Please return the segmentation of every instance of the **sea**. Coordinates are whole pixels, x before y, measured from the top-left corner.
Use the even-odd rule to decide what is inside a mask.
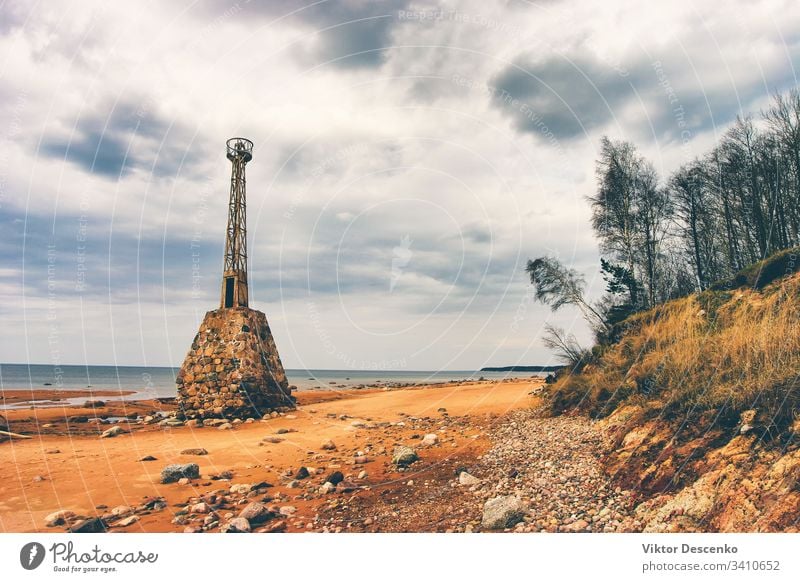
[[[175,378],[180,368],[172,367],[51,365],[34,364],[0,364],[0,391],[17,389],[30,390],[40,389],[93,391],[106,390],[134,392],[124,398],[133,400],[174,397],[176,393]],[[340,389],[344,390],[367,386],[392,386],[416,384],[431,384],[462,380],[522,378],[547,375],[530,372],[493,372],[458,370],[436,371],[418,371],[402,370],[386,371],[364,370],[286,369],[288,384],[297,386],[298,391]],[[16,406],[0,404],[0,408],[12,408]],[[67,401],[82,401],[86,398],[74,398]],[[17,406],[30,406],[24,403]]]

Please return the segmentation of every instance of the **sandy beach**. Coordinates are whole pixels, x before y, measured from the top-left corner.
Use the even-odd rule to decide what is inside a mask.
[[[298,393],[298,409],[266,419],[245,420],[228,428],[166,425],[145,417],[171,412],[173,404],[159,400],[128,402],[110,400],[88,406],[36,406],[3,411],[12,431],[33,437],[0,442],[6,473],[0,488],[0,532],[60,531],[99,516],[110,531],[163,532],[216,531],[250,502],[264,503],[273,513],[257,531],[447,531],[452,515],[404,513],[404,521],[392,520],[392,504],[409,504],[423,492],[446,491],[460,470],[471,465],[490,445],[487,432],[509,413],[529,409],[538,401],[532,394],[543,382],[539,379],[492,382],[469,382],[388,390],[339,391]],[[161,484],[161,469],[175,463],[198,463],[200,476],[185,483]],[[392,463],[392,454],[398,445],[413,447],[420,459],[406,468]],[[53,399],[53,394],[7,393],[6,400]],[[357,507],[364,511],[357,520],[342,521],[336,514]],[[319,490],[337,471],[342,481],[334,492]],[[68,512],[66,520],[50,519],[59,525],[46,526],[46,518],[59,511]],[[100,438],[101,433],[116,425],[125,432],[112,438]],[[131,418],[114,424],[102,423],[98,417]],[[99,391],[86,400],[102,400]]]

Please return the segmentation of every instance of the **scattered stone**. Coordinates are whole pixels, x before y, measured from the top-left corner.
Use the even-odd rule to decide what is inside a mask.
[[[251,530],[251,526],[247,519],[240,517],[236,517],[231,519],[219,529],[221,533],[249,533]]]
[[[116,527],[127,527],[139,521],[140,517],[136,515],[132,515],[118,521],[113,525]]]
[[[341,493],[350,493],[359,489],[360,487],[351,481],[343,480],[336,486],[336,490]]]
[[[222,424],[217,427],[218,430],[229,430],[233,429],[233,425],[230,423],[227,422]]]
[[[245,494],[250,492],[252,488],[252,484],[235,484],[230,486],[229,490],[231,494]]]
[[[525,509],[520,499],[513,495],[496,497],[487,501],[484,506],[481,526],[491,530],[508,528],[523,520],[525,513]]]
[[[125,434],[126,432],[122,427],[118,426],[114,426],[104,431],[100,436],[100,438],[112,438],[122,434]]]
[[[293,506],[282,506],[279,510],[279,514],[286,516],[290,516],[297,512],[297,508]]]
[[[190,507],[190,513],[203,514],[208,514],[211,510],[208,504],[204,502],[199,503],[195,504]]]
[[[328,494],[335,490],[337,486],[327,481],[319,488],[319,493],[323,494]]]
[[[275,515],[269,508],[268,506],[260,502],[251,502],[240,512],[238,517],[246,519],[251,524],[257,524],[265,522],[274,517]]]
[[[459,484],[466,486],[472,486],[480,484],[481,480],[478,478],[463,470],[459,475]]]
[[[300,468],[294,476],[294,478],[300,480],[308,478],[310,474],[307,468],[303,466],[304,467],[300,467]]]
[[[570,524],[565,527],[566,531],[575,532],[585,532],[589,528],[589,524],[585,519],[580,519]]]
[[[81,520],[67,530],[70,533],[102,533],[107,530],[107,526],[104,520],[98,517]]]
[[[59,510],[59,511],[52,513],[45,517],[44,524],[47,527],[54,527],[63,525],[69,520],[75,517],[75,513],[69,510]]]
[[[327,440],[321,444],[321,449],[324,450],[336,450],[337,448],[335,444],[332,440]]]
[[[131,514],[134,509],[129,506],[121,505],[116,507],[111,510],[111,515],[115,517],[123,517]]]
[[[234,477],[233,471],[229,470],[225,470],[217,474],[212,474],[208,477],[212,480],[230,480]]]
[[[430,433],[425,435],[421,442],[422,446],[428,447],[433,446],[437,444],[439,440],[438,435]]]
[[[286,434],[290,432],[289,429],[285,428],[280,428],[276,430],[275,434],[279,434],[278,435],[282,434]]]
[[[342,472],[338,471],[334,471],[326,477],[325,481],[335,485],[339,483],[344,480],[344,476]]]
[[[203,448],[190,448],[182,450],[180,454],[185,455],[193,455],[200,456],[207,455],[208,451]]]
[[[162,470],[161,475],[161,483],[166,484],[176,482],[182,479],[195,479],[200,477],[199,468],[197,464],[192,463],[190,464],[175,464],[169,465]]]
[[[284,439],[277,437],[267,437],[261,440],[264,442],[269,442],[267,443],[277,444],[283,442]]]
[[[287,528],[287,524],[284,520],[274,522],[267,526],[259,530],[260,532],[265,533],[276,533],[284,531]]]
[[[139,459],[140,462],[146,462],[155,461],[158,459],[157,458],[151,455],[147,455]]]
[[[106,405],[107,404],[103,401],[99,400],[88,400],[90,401],[85,401],[83,405],[84,408],[96,408],[105,407]]]
[[[401,445],[395,447],[392,459],[392,463],[400,467],[405,467],[417,461],[419,457],[413,448]]]

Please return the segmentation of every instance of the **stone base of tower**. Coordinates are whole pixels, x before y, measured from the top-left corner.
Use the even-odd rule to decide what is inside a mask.
[[[247,308],[229,308],[207,312],[177,377],[179,407],[185,418],[260,418],[266,411],[283,408],[295,408],[295,401],[291,394],[282,364],[266,318],[264,313]]]

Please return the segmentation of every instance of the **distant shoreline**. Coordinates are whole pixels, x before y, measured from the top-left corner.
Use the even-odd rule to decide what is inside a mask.
[[[481,372],[554,372],[559,370],[565,366],[506,366],[504,367],[485,367],[480,369]]]

